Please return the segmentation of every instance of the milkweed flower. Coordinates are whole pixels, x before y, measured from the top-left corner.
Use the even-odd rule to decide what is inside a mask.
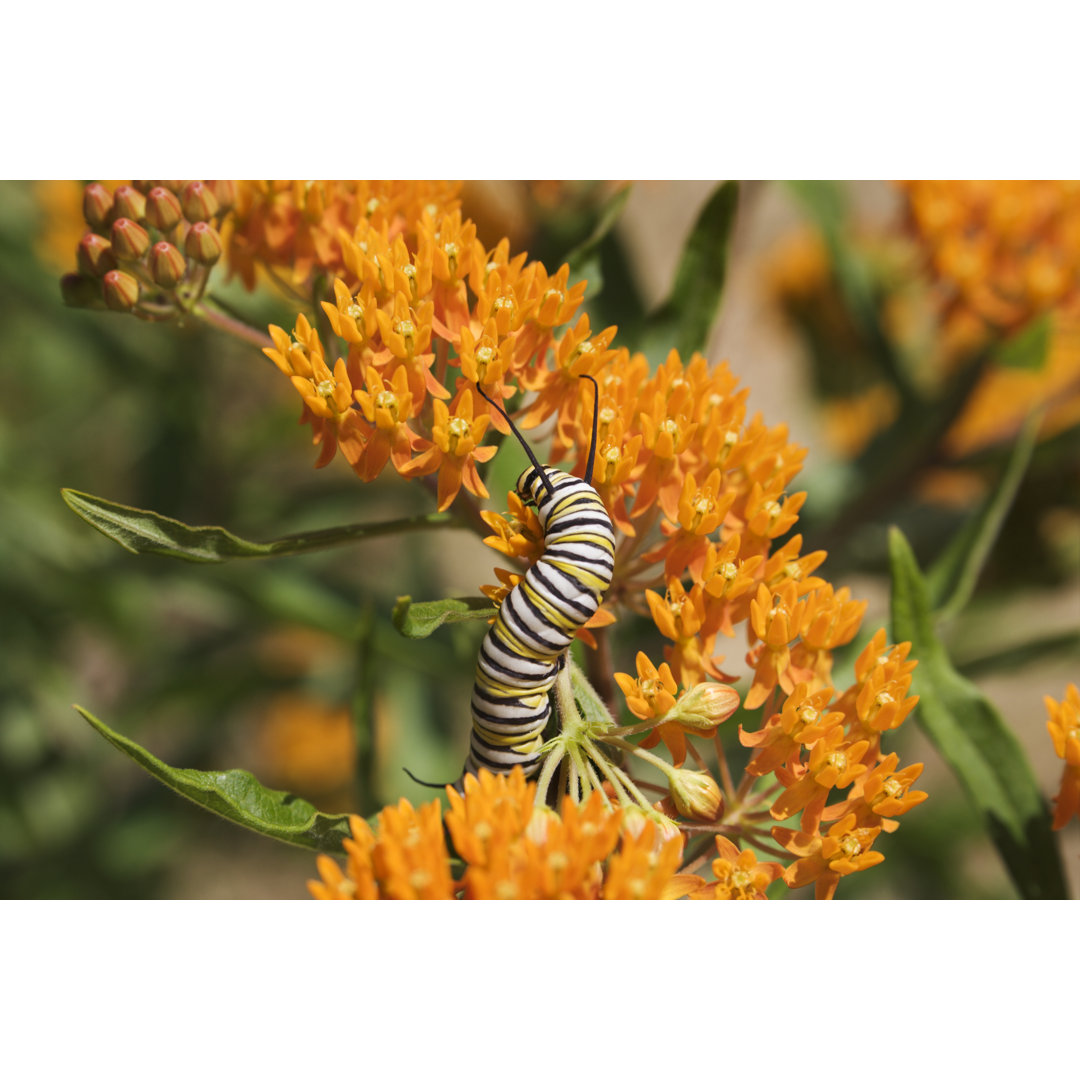
[[[1080,817],[1080,691],[1076,684],[1068,684],[1065,697],[1059,703],[1047,695],[1044,700],[1049,716],[1047,727],[1055,752],[1065,763],[1058,793],[1055,799],[1053,829],[1061,829],[1074,817]]]
[[[655,822],[610,806],[598,790],[581,805],[566,796],[558,812],[536,805],[536,788],[519,769],[498,777],[485,771],[465,777],[462,793],[448,787],[449,808],[443,813],[436,800],[415,810],[405,799],[379,813],[375,830],[359,817],[351,817],[352,838],[343,841],[347,859],[344,869],[327,855],[317,857],[320,880],[309,882],[309,892],[318,899],[658,899],[686,891],[675,878],[684,843],[678,832],[664,832]],[[465,868],[459,881],[452,880],[446,834]]]

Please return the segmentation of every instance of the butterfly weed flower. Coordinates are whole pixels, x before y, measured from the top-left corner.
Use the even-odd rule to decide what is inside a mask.
[[[1049,717],[1047,727],[1055,753],[1065,762],[1058,794],[1054,801],[1053,829],[1061,829],[1074,817],[1080,817],[1080,691],[1075,684],[1068,684],[1064,698],[1059,703],[1048,696],[1044,698]]]

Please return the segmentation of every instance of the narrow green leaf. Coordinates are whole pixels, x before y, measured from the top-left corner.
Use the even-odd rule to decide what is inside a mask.
[[[565,261],[569,264],[571,271],[580,276],[582,270],[597,254],[602,243],[615,225],[624,210],[632,189],[632,185],[626,185],[607,201],[601,209],[595,225],[589,236],[566,256]]]
[[[1035,371],[1042,370],[1048,357],[1052,338],[1052,323],[1050,314],[1046,314],[1030,323],[1001,344],[993,353],[993,360],[1002,367]]]
[[[481,597],[451,598],[434,601],[414,603],[409,595],[398,598],[392,613],[393,624],[404,637],[416,639],[429,637],[441,624],[454,622],[488,620],[495,614],[496,609],[489,599]]]
[[[369,538],[408,532],[460,526],[461,522],[446,514],[437,513],[373,524],[349,525],[302,533],[263,543],[244,540],[218,526],[191,526],[151,511],[130,507],[84,493],[64,488],[61,493],[66,504],[93,527],[132,553],[161,555],[194,562],[217,563],[236,558],[259,558],[310,552]]]
[[[704,348],[719,310],[726,278],[729,245],[738,207],[739,186],[737,181],[727,181],[718,187],[703,208],[685,244],[670,296],[648,320],[645,329],[645,348],[660,359],[660,352],[675,347],[684,358]]]
[[[1017,439],[1001,480],[980,511],[969,520],[925,575],[931,606],[939,620],[952,618],[962,610],[972,595],[979,576],[1004,523],[1034,451],[1041,415],[1029,418]]]
[[[321,852],[340,853],[343,839],[350,835],[349,814],[323,814],[309,803],[287,792],[264,788],[251,773],[243,770],[208,772],[170,767],[133,741],[114,731],[79,705],[74,709],[103,737],[167,787],[217,815],[260,834],[291,844]]]
[[[892,629],[894,640],[912,642],[912,657],[918,660],[912,687],[921,697],[915,716],[961,782],[979,813],[1021,896],[1030,899],[1067,898],[1067,889],[1048,811],[1022,747],[989,700],[955,670],[933,626],[927,585],[904,535],[894,528],[890,535]]]

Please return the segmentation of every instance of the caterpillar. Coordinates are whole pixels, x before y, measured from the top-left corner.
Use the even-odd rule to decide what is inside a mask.
[[[503,409],[478,387],[479,392],[503,414],[532,464],[517,479],[516,490],[523,502],[534,506],[543,531],[544,553],[505,598],[480,648],[471,702],[472,727],[465,773],[474,773],[482,768],[495,773],[507,773],[519,765],[528,777],[538,771],[544,731],[552,711],[549,696],[574,635],[598,609],[613,577],[615,541],[613,524],[603,502],[591,484],[596,449],[599,387],[590,375],[594,388],[593,427],[584,480],[540,463]]]

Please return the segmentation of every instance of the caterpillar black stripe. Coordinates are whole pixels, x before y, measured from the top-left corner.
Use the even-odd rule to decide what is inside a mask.
[[[465,772],[482,769],[504,774],[519,765],[528,777],[538,770],[543,734],[551,712],[550,695],[565,653],[578,630],[597,612],[614,573],[615,536],[611,519],[591,482],[596,445],[596,406],[594,409],[593,435],[584,480],[539,463],[511,423],[532,464],[519,478],[515,488],[523,501],[534,506],[544,532],[545,552],[507,595],[480,649],[472,697],[472,732]]]

